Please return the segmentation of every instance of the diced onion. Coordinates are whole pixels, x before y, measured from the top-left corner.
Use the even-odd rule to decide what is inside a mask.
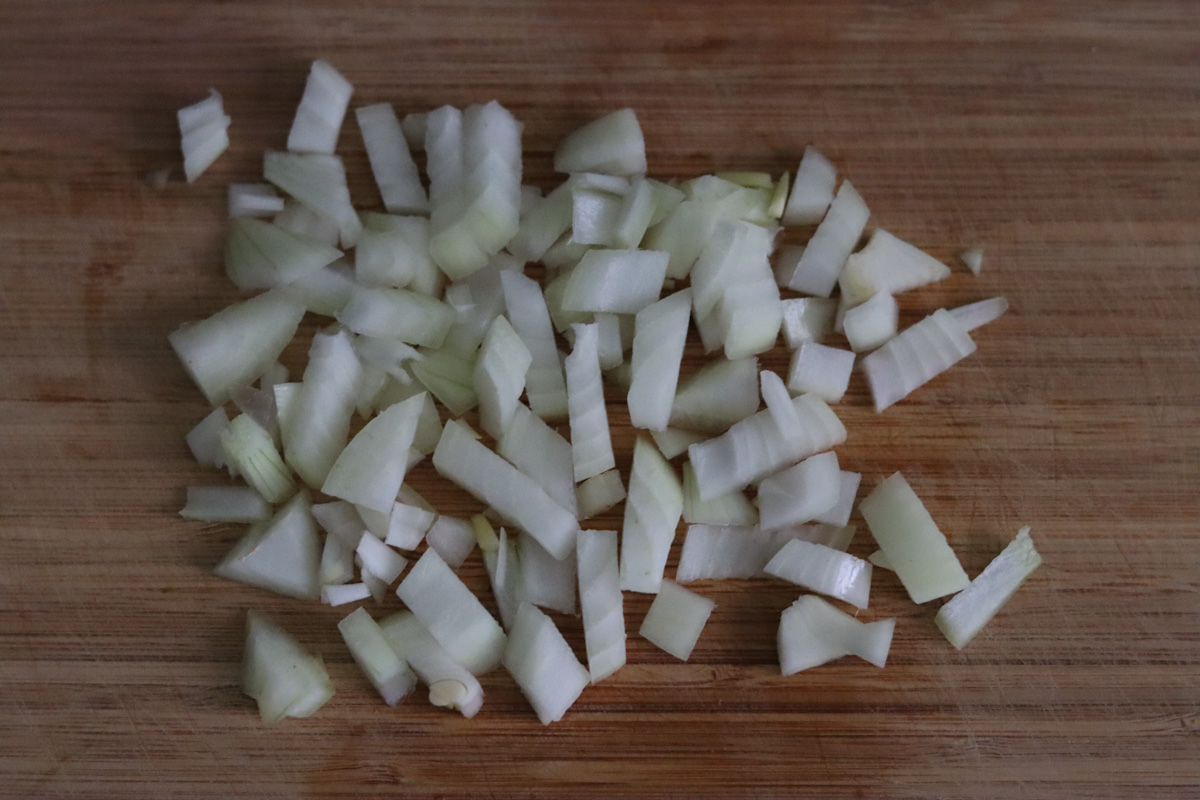
[[[184,519],[213,522],[231,522],[250,523],[262,521],[270,517],[271,511],[270,506],[256,490],[248,487],[199,486],[187,488],[187,503],[179,513]]]
[[[670,580],[664,580],[639,630],[639,634],[659,648],[683,661],[688,660],[710,615],[716,606],[715,602],[682,587]]]
[[[869,209],[851,183],[847,180],[842,183],[827,213],[801,255],[787,283],[788,287],[796,291],[823,297],[829,297],[841,271],[861,235],[869,217]],[[798,174],[797,187],[801,178]]]
[[[626,664],[626,637],[622,595],[619,584],[618,549],[617,533],[613,531],[584,530],[580,532],[577,543],[578,585],[591,684],[597,684]]]
[[[288,151],[299,152],[333,154],[338,136],[353,89],[352,85],[328,62],[316,59],[312,64],[303,95],[289,134],[287,144]]]
[[[250,610],[247,614],[242,679],[242,690],[257,702],[262,721],[270,726],[285,717],[305,718],[312,715],[334,695],[333,685],[321,660],[307,652],[292,635],[261,613]]]
[[[359,608],[339,622],[338,627],[348,648],[357,664],[389,706],[395,706],[416,687],[417,676],[392,647],[379,626],[365,609]]]
[[[766,573],[813,591],[843,600],[861,609],[868,607],[872,565],[868,562],[832,548],[797,539],[793,539],[785,544],[764,568]]]
[[[1029,575],[1040,565],[1042,560],[1029,535],[1030,527],[1023,527],[1014,540],[962,591],[941,607],[934,622],[954,647],[960,650],[967,645],[1011,597]]]
[[[842,321],[843,331],[854,352],[859,353],[872,350],[882,345],[896,335],[898,329],[899,307],[894,297],[886,292],[880,291],[861,304],[845,311]]]
[[[314,600],[320,596],[320,586],[318,579],[320,556],[316,525],[309,510],[310,504],[305,494],[298,494],[268,521],[254,524],[214,570],[217,576],[299,599]]]
[[[807,146],[805,150],[797,170],[791,193],[781,219],[782,224],[787,226],[800,225],[814,225],[821,221],[834,198],[834,190],[836,182],[836,169],[832,163],[812,146]]]
[[[550,618],[531,604],[526,603],[521,605],[511,631],[504,654],[504,665],[530,702],[543,725],[560,720],[591,680],[589,672],[576,658],[570,647]]]
[[[620,572],[622,590],[646,593],[658,593],[667,559],[682,512],[683,501],[682,488],[671,466],[646,439],[639,437],[635,446],[623,524]]]

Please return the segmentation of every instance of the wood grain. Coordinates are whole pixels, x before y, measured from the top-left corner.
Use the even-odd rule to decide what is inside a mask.
[[[0,796],[11,797],[293,797],[405,795],[485,797],[1195,797],[1200,785],[1200,360],[1200,7],[1188,2],[786,3],[355,2],[8,2],[0,31]],[[793,170],[805,143],[815,142],[859,187],[878,224],[948,260],[968,244],[987,248],[980,279],[959,268],[943,285],[902,297],[907,320],[939,306],[1006,293],[1013,311],[977,335],[978,353],[881,417],[873,413],[859,377],[839,410],[851,433],[841,461],[864,472],[864,489],[902,467],[974,575],[1022,524],[1031,524],[1046,564],[964,653],[949,648],[931,623],[936,604],[913,608],[891,575],[877,576],[868,618],[900,618],[886,670],[847,660],[783,680],[774,662],[775,621],[796,593],[774,582],[701,585],[719,605],[689,664],[679,663],[632,635],[629,667],[583,695],[564,722],[542,729],[506,673],[485,676],[485,710],[467,722],[413,699],[394,711],[382,705],[350,661],[333,625],[342,612],[299,604],[212,578],[211,567],[238,533],[232,527],[186,524],[177,517],[184,486],[216,479],[191,463],[181,437],[206,409],[165,343],[168,331],[233,299],[219,267],[226,183],[256,178],[262,149],[282,145],[311,58],[329,57],[356,84],[356,102],[391,101],[404,111],[497,98],[524,120],[528,179],[548,187],[553,143],[580,122],[620,105],[637,107],[654,175],[687,176],[719,168]],[[338,694],[316,717],[264,729],[236,685],[243,613],[251,605],[273,613],[327,659]],[[233,148],[196,185],[147,186],[144,174],[179,162],[174,111],[214,86],[233,117]],[[378,204],[353,123],[341,135],[359,204]],[[413,481],[440,509],[465,513],[476,507],[422,467]],[[619,404],[612,411],[624,470],[633,434]],[[648,603],[631,596],[626,619],[634,632]],[[471,561],[464,574],[481,587],[481,566]],[[577,647],[579,622],[560,620]],[[782,369],[782,349],[763,362]]]

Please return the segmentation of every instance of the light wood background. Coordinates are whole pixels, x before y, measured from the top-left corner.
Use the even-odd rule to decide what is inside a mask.
[[[1196,797],[1200,789],[1200,534],[1200,6],[1191,2],[968,3],[714,2],[27,2],[0,3],[0,789],[4,797],[291,797],[408,795],[494,797]],[[262,149],[282,146],[311,58],[327,57],[356,84],[355,104],[391,100],[401,112],[497,98],[524,121],[527,181],[553,186],[549,155],[560,136],[598,113],[631,104],[643,123],[653,175],[688,176],[717,169],[793,170],[805,143],[815,143],[856,183],[879,225],[947,260],[968,244],[986,248],[982,278],[957,267],[944,284],[902,297],[906,323],[937,307],[1005,293],[1013,311],[977,335],[978,353],[886,414],[875,416],[859,376],[839,410],[851,433],[841,461],[864,472],[864,491],[903,468],[973,575],[1026,523],[1046,562],[979,639],[959,654],[933,628],[937,603],[914,608],[891,575],[879,573],[867,618],[900,618],[886,670],[850,659],[783,680],[776,672],[774,626],[796,591],[771,581],[699,586],[719,604],[689,664],[678,663],[631,634],[627,669],[582,696],[563,722],[543,729],[506,673],[486,676],[484,710],[470,722],[431,708],[417,694],[393,711],[381,703],[350,661],[334,625],[347,610],[300,604],[216,579],[209,570],[239,532],[178,519],[185,485],[221,480],[193,465],[182,437],[207,409],[167,346],[167,332],[234,299],[220,266],[227,183],[258,178]],[[237,685],[244,609],[270,611],[327,659],[338,695],[314,718],[265,729]],[[212,87],[225,93],[233,147],[195,186],[181,183],[174,112]],[[377,206],[355,124],[347,122],[341,139],[359,205]],[[465,514],[478,508],[424,465],[412,481],[443,510]],[[633,434],[614,392],[612,413],[624,471]],[[145,173],[174,164],[176,178],[161,191],[143,182]],[[649,603],[631,595],[626,618],[634,634]],[[463,573],[483,589],[477,554]],[[580,623],[559,619],[577,647]],[[784,368],[782,346],[763,363]],[[861,531],[852,551],[873,549]]]

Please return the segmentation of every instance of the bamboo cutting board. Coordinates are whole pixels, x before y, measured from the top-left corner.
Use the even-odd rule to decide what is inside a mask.
[[[0,11],[0,793],[3,797],[298,797],[402,795],[494,797],[1195,797],[1200,790],[1200,468],[1200,11],[1194,3],[615,3],[9,2]],[[816,143],[856,185],[880,225],[949,262],[966,245],[986,248],[981,278],[957,266],[945,283],[901,297],[905,323],[933,309],[1005,293],[1013,310],[976,335],[979,352],[884,415],[874,415],[860,376],[838,410],[851,434],[838,456],[864,475],[863,492],[902,468],[973,576],[1027,523],[1046,562],[979,638],[960,654],[932,625],[937,603],[914,608],[891,574],[878,573],[865,619],[899,618],[886,669],[849,659],[783,679],[773,651],[778,614],[798,593],[774,581],[699,584],[719,604],[690,662],[680,664],[635,635],[649,600],[628,597],[629,667],[583,695],[563,721],[543,729],[506,673],[485,676],[485,709],[470,722],[429,707],[418,693],[394,711],[381,703],[350,661],[334,625],[347,610],[301,604],[213,578],[211,568],[239,532],[179,520],[184,485],[221,481],[192,464],[182,437],[207,409],[168,349],[167,332],[234,299],[219,267],[227,183],[258,178],[262,149],[282,146],[311,58],[327,57],[356,84],[355,104],[391,100],[401,112],[498,98],[525,123],[526,181],[552,187],[550,152],[564,133],[601,112],[633,105],[643,123],[653,175],[686,177],[718,169],[793,171],[805,144]],[[326,659],[338,693],[315,717],[264,728],[237,683],[245,608],[269,611]],[[224,92],[234,145],[196,185],[180,182],[174,112],[212,87]],[[352,120],[340,140],[359,205],[379,204]],[[440,510],[466,514],[478,508],[422,466],[412,481]],[[609,396],[624,475],[633,433],[615,392]],[[156,190],[142,176],[174,164],[175,180]],[[483,591],[477,554],[463,574]],[[580,623],[558,618],[577,647]],[[782,347],[762,362],[784,370]],[[874,549],[861,531],[851,552]],[[619,526],[619,508],[596,526]]]

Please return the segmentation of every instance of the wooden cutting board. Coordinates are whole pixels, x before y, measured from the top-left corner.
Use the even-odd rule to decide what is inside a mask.
[[[407,795],[493,797],[1195,797],[1200,790],[1200,360],[1200,8],[1191,2],[941,3],[240,2],[9,2],[0,28],[0,795],[7,797],[298,797]],[[852,179],[880,225],[956,266],[949,280],[901,298],[906,323],[934,309],[1004,293],[1013,310],[977,334],[978,353],[882,416],[874,414],[860,376],[838,410],[851,435],[838,452],[845,467],[864,472],[864,492],[902,468],[974,576],[1027,523],[1046,563],[964,653],[949,647],[931,622],[938,603],[914,608],[891,574],[878,573],[865,619],[899,619],[886,669],[848,659],[785,679],[778,675],[773,641],[779,613],[798,592],[768,580],[697,585],[719,604],[689,663],[679,663],[635,635],[649,599],[628,597],[629,667],[584,694],[562,722],[543,729],[506,673],[485,676],[485,708],[471,721],[429,707],[418,693],[395,710],[383,706],[350,661],[334,625],[346,611],[293,602],[213,578],[211,568],[239,531],[179,520],[184,486],[222,481],[192,463],[182,437],[207,409],[167,346],[168,332],[233,300],[220,265],[227,183],[258,179],[262,149],[282,146],[311,58],[327,57],[356,84],[355,104],[390,100],[403,112],[498,98],[525,123],[526,180],[549,188],[553,145],[578,124],[615,107],[637,108],[654,176],[688,176],[719,169],[793,171],[805,144],[815,143]],[[338,694],[317,716],[265,728],[237,686],[243,617],[249,606],[272,613],[326,659]],[[231,150],[194,186],[181,183],[174,112],[215,87],[233,119]],[[360,206],[378,205],[353,122],[340,140]],[[467,515],[479,507],[421,467],[412,482],[443,511]],[[617,392],[609,394],[623,473],[634,436]],[[986,249],[979,279],[953,261],[966,245]],[[463,575],[486,596],[477,554]],[[172,166],[172,182],[154,189],[143,176]],[[579,621],[558,617],[571,643],[580,645]],[[863,529],[850,550],[864,556],[874,548]],[[620,509],[597,520],[597,528],[620,525]],[[762,364],[786,368],[782,346]]]

